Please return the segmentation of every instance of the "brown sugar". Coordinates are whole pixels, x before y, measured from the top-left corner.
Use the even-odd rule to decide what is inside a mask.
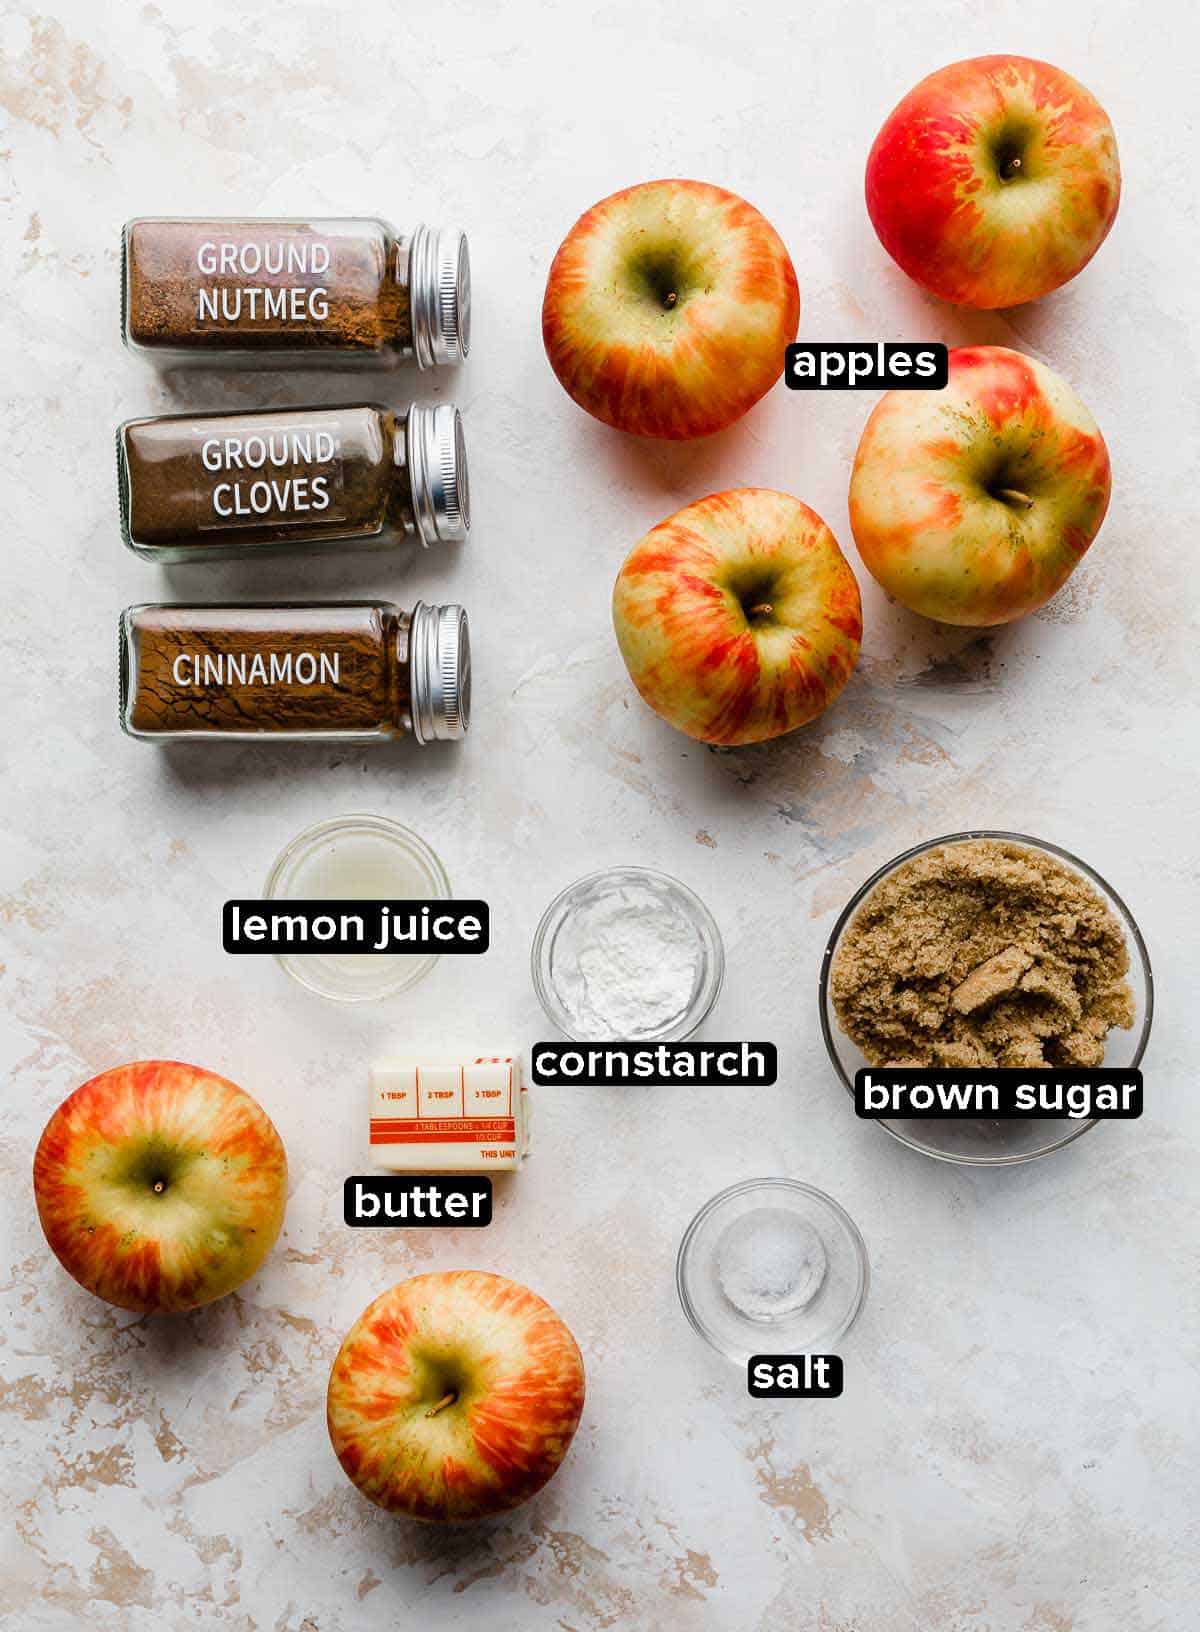
[[[841,1027],[874,1066],[1099,1066],[1110,1029],[1132,1027],[1136,1008],[1127,976],[1129,958],[1123,931],[1099,893],[1082,875],[1050,855],[1010,841],[978,838],[921,852],[882,881],[869,895],[842,936],[831,970],[830,991]]]

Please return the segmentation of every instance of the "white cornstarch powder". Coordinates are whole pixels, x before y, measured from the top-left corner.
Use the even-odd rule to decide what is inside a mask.
[[[706,952],[696,926],[676,902],[647,884],[625,882],[590,898],[582,899],[561,925],[554,941],[551,976],[560,1001],[571,1018],[571,1036],[580,1040],[653,1038],[669,1031],[688,1009],[701,976]]]

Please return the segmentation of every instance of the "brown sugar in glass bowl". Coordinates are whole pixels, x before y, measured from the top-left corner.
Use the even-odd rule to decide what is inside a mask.
[[[1153,981],[1146,946],[1129,909],[1099,874],[1065,850],[1018,833],[975,831],[934,838],[895,858],[868,879],[842,911],[827,945],[820,977],[821,1025],[831,1061],[849,1093],[856,1070],[869,1065],[960,1067],[965,1071],[1008,1065],[1042,1071],[1104,1064],[1115,1071],[1139,1066],[1147,1043],[1153,1011]],[[1003,1166],[1050,1153],[1082,1134],[1095,1120],[1062,1119],[876,1119],[903,1144],[943,1160]]]

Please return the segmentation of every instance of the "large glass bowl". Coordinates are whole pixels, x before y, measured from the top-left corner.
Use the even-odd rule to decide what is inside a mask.
[[[1129,953],[1128,977],[1137,1010],[1131,1030],[1114,1029],[1108,1036],[1104,1064],[1114,1070],[1138,1068],[1145,1052],[1153,1013],[1153,980],[1147,948],[1137,924],[1125,903],[1099,874],[1074,855],[1054,845],[1023,834],[980,829],[935,838],[907,850],[876,871],[853,896],[835,923],[824,953],[819,980],[820,1023],[829,1056],[844,1087],[852,1096],[855,1072],[870,1063],[841,1028],[830,994],[830,970],[844,932],[865,901],[880,883],[913,858],[929,850],[982,839],[1003,841],[1051,856],[1083,876],[1096,889],[1123,930]],[[1097,1119],[1062,1118],[987,1119],[875,1118],[897,1140],[915,1150],[940,1160],[970,1165],[1003,1166],[1024,1162],[1058,1151],[1096,1125]]]

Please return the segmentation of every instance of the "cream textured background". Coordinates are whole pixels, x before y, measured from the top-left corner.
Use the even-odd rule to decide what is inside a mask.
[[[1196,670],[1194,651],[1197,459],[1195,13],[1129,4],[849,6],[469,3],[50,4],[15,2],[2,20],[4,279],[0,361],[6,386],[4,965],[4,1458],[0,1624],[9,1632],[380,1632],[390,1628],[762,1632],[1182,1632],[1196,1617]],[[1110,516],[1086,565],[1045,612],[999,635],[950,634],[902,615],[865,582],[867,637],[858,677],[826,723],[759,751],[712,755],[671,734],[631,694],[607,622],[610,582],[626,548],[651,524],[703,491],[747,482],[789,488],[824,514],[856,563],[844,508],[849,465],[871,396],[774,394],[728,435],[690,447],[639,446],[588,421],[561,393],[542,356],[537,317],[548,258],[578,212],[618,185],[674,172],[724,182],[762,206],[794,252],[803,295],[802,336],[999,341],[1040,356],[1074,383],[1109,437],[1117,484]],[[377,213],[467,226],[476,264],[476,346],[468,367],[417,387],[462,402],[471,446],[477,528],[471,545],[408,563],[373,558],[160,572],[123,551],[116,531],[111,436],[120,417],[197,405],[405,398],[406,376],[158,378],[117,343],[118,229],[125,216],[149,213]],[[1139,915],[1157,965],[1159,1007],[1144,1120],[1100,1129],[1048,1163],[981,1175],[929,1163],[856,1121],[822,1054],[813,995],[830,920],[867,871],[916,839],[970,825],[1014,827],[1066,844],[1106,874]],[[551,892],[592,866],[629,860],[667,867],[699,890],[724,927],[730,971],[709,1035],[773,1035],[782,1081],[757,1104],[688,1092],[538,1095],[534,1155],[485,1233],[349,1233],[340,1222],[341,1179],[362,1165],[365,1066],[386,1046],[530,1043],[543,1028],[525,969],[532,929]],[[325,1442],[322,1389],[339,1336],[372,1295],[408,1272],[467,1263],[511,1273],[547,1295],[574,1328],[589,1363],[589,1408],[568,1465],[537,1501],[495,1527],[447,1536],[386,1519],[345,1482]],[[252,1089],[283,1131],[294,1175],[284,1241],[244,1293],[188,1320],[136,1321],[78,1291],[46,1253],[31,1202],[28,1163],[44,1118],[77,1081],[122,1059],[155,1054],[197,1059]],[[1114,234],[1086,275],[1034,309],[972,317],[925,301],[878,248],[861,205],[861,168],[877,124],[910,83],[945,60],[1000,48],[1057,60],[1097,92],[1118,127],[1127,189]],[[476,729],[462,750],[215,747],[162,751],[122,738],[114,712],[114,623],[126,602],[233,596],[460,597],[475,613]],[[320,1004],[265,961],[225,959],[218,946],[221,900],[255,890],[280,844],[311,820],[357,807],[409,821],[437,845],[459,892],[491,899],[495,947],[480,964],[443,964],[416,994],[362,1014]],[[695,1206],[733,1179],[777,1171],[830,1188],[863,1227],[876,1275],[839,1405],[765,1407],[685,1327],[671,1286],[674,1246]]]

